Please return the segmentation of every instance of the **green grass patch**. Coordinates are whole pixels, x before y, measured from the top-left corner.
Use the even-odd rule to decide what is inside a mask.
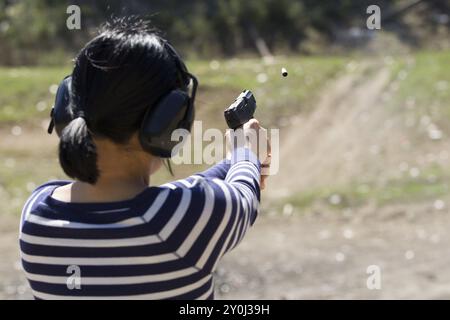
[[[391,66],[392,74],[392,80],[398,79],[399,86],[392,102],[399,108],[396,109],[404,111],[406,107],[408,111],[413,112],[419,116],[427,115],[445,127],[450,123],[450,51],[442,51],[440,52],[420,52],[411,57],[401,58],[396,58]]]
[[[289,203],[298,208],[308,208],[317,203],[325,204],[332,208],[340,209],[350,207],[359,207],[373,201],[377,206],[382,206],[394,203],[425,200],[449,194],[450,173],[438,172],[438,169],[434,168],[422,173],[423,177],[413,178],[407,176],[397,179],[392,179],[382,183],[359,183],[355,182],[345,186],[335,186],[327,188],[315,189],[302,192],[284,199],[279,203]]]
[[[251,89],[255,95],[258,107],[256,116],[265,124],[271,126],[277,126],[280,120],[289,117],[305,110],[317,96],[317,94],[327,81],[334,78],[344,67],[348,59],[341,57],[286,57],[284,58],[276,58],[272,64],[266,64],[260,59],[236,59],[206,62],[193,61],[188,65],[198,77],[202,88],[214,92],[215,90],[233,92],[233,96],[229,95],[216,96],[216,100],[220,103],[219,111],[216,106],[215,111],[220,113],[224,108],[228,106],[242,89]],[[281,75],[281,67],[286,67],[289,74],[286,78]],[[201,100],[198,106],[202,108]]]
[[[0,123],[13,123],[31,119],[47,117],[54,102],[54,95],[51,91],[53,85],[58,85],[64,76],[69,72],[69,68],[39,67],[31,68],[0,68]]]

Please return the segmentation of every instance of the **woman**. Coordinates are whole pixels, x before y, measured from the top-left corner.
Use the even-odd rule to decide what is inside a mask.
[[[213,273],[220,258],[239,243],[248,228],[255,220],[260,197],[260,167],[267,159],[257,159],[255,142],[233,150],[230,158],[197,175],[161,186],[150,186],[150,176],[160,168],[163,154],[160,149],[148,145],[142,133],[143,121],[159,122],[152,113],[171,92],[188,92],[187,82],[196,80],[176,59],[173,48],[140,21],[124,19],[108,25],[80,51],[75,61],[70,87],[70,119],[60,129],[59,157],[62,170],[75,181],[51,181],[37,188],[23,207],[20,244],[23,267],[36,299],[210,299],[214,298]],[[263,130],[255,119],[243,125],[244,131]],[[162,112],[173,110],[170,103],[166,103]],[[194,92],[189,96],[193,104]]]

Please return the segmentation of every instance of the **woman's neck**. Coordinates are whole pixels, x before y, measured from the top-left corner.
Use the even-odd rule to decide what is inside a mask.
[[[85,203],[90,203],[113,202],[122,201],[132,199],[145,190],[149,184],[149,179],[144,177],[133,179],[129,176],[124,178],[118,178],[114,179],[110,178],[105,178],[101,179],[94,185],[85,182],[77,181],[71,184],[57,188],[53,193],[52,197],[58,200],[66,202]]]
[[[149,179],[142,177],[138,178],[126,177],[121,178],[107,178],[101,179],[94,185],[82,182],[76,182],[72,184],[71,193],[72,194],[71,201],[74,202],[110,202],[127,200],[135,197],[147,188],[149,184]]]
[[[133,137],[127,146],[118,145],[107,140],[100,140],[96,141],[97,152],[98,156],[97,161],[97,165],[99,172],[98,180],[93,184],[77,181],[69,185],[57,188],[54,192],[52,196],[58,200],[69,202],[113,202],[131,199],[146,189],[149,185],[150,175],[160,168],[161,163],[160,159],[152,156],[141,149],[139,141],[137,137]]]

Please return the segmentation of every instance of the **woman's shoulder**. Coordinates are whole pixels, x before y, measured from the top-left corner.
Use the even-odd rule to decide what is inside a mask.
[[[21,226],[28,212],[32,211],[41,200],[51,194],[55,188],[71,183],[71,181],[63,180],[51,180],[37,187],[31,194],[26,201],[22,210]]]
[[[23,208],[23,211],[30,209],[34,203],[39,202],[37,198],[42,198],[43,196],[47,196],[52,193],[55,188],[66,185],[72,183],[72,181],[64,180],[51,180],[39,186],[35,189],[34,189],[29,197],[26,202]]]
[[[198,174],[197,175],[193,175],[187,178],[174,181],[159,186],[159,188],[166,189],[166,188],[172,191],[176,192],[180,192],[184,190],[188,190],[192,192],[198,191],[202,191],[206,189],[210,189],[211,185],[215,179],[208,178]]]
[[[63,186],[71,183],[74,181],[64,180],[51,180],[39,186],[33,190],[29,198],[30,199],[37,194],[45,192],[44,191],[44,190],[48,192],[49,191],[61,186]]]

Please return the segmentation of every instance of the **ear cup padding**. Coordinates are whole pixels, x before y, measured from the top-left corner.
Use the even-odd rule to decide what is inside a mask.
[[[180,90],[173,90],[166,95],[153,107],[149,108],[142,123],[139,136],[142,147],[149,152],[157,156],[170,159],[173,147],[177,145],[180,141],[172,141],[171,136],[173,131],[180,128],[190,129],[190,124],[186,125],[186,116],[191,114],[190,108],[192,108],[188,94]],[[189,126],[189,128],[184,127]]]
[[[55,99],[55,103],[52,115],[55,126],[55,129],[59,137],[62,131],[73,119],[73,113],[70,106],[70,101],[71,87],[72,77],[68,76],[62,80],[58,88]]]

